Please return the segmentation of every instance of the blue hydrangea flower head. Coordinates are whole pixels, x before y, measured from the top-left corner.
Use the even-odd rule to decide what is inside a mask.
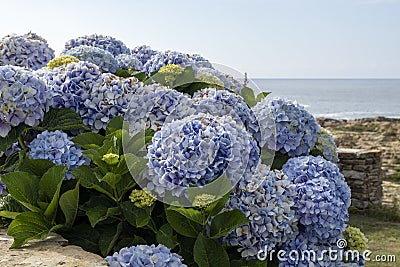
[[[181,256],[175,253],[173,253],[165,246],[160,244],[156,247],[154,244],[149,246],[147,245],[140,245],[129,247],[122,248],[119,252],[115,252],[112,256],[109,256],[105,258],[110,267],[150,267],[148,266],[157,267],[187,267],[187,265],[183,264],[183,260]]]
[[[131,53],[128,47],[121,41],[109,36],[100,35],[96,34],[91,34],[93,35],[88,35],[69,40],[70,41],[66,42],[64,52],[73,48],[83,45],[95,47],[102,49],[109,52],[114,56],[121,54],[129,54]]]
[[[6,185],[0,180],[0,195],[2,195],[7,189]]]
[[[17,126],[22,123],[23,123],[29,126],[37,126],[43,118],[45,113],[48,109],[52,99],[47,91],[45,83],[36,75],[30,71],[14,66],[9,65],[0,67],[0,136],[3,137],[7,136],[12,127]]]
[[[201,187],[209,183],[224,173],[230,181],[234,184],[238,181],[245,171],[248,161],[251,145],[250,143],[251,137],[247,131],[228,116],[221,117],[217,117],[207,114],[197,114],[164,125],[161,130],[156,132],[148,149],[147,157],[149,160],[148,166],[149,168],[147,188],[156,194],[160,197],[164,197],[165,191],[171,191],[173,196],[180,197],[181,195],[186,196],[187,190],[190,185]]]
[[[317,151],[317,153],[324,157],[326,159],[334,163],[338,163],[339,162],[337,146],[336,145],[333,137],[331,132],[328,130],[321,127],[318,133],[317,140],[317,141],[313,149]]]
[[[243,183],[241,180],[237,187],[231,192],[229,200],[225,209],[230,210],[237,209],[242,211],[251,222],[238,227],[223,239],[228,245],[235,246],[239,246],[238,250],[243,258],[255,258],[258,252],[265,249],[270,251],[290,240],[298,234],[297,223],[297,219],[294,208],[294,198],[296,194],[295,187],[281,171],[269,171],[266,165],[260,164],[255,174],[262,183],[255,189],[248,190],[248,187],[242,187]],[[248,181],[247,186],[254,181]]]
[[[348,208],[350,205],[350,190],[343,176],[336,165],[319,156],[318,157],[310,156],[301,156],[303,157],[289,159],[287,163],[283,166],[282,170],[296,186],[297,195],[295,198],[295,205],[296,213],[299,218],[299,223],[304,226],[303,228],[309,239],[314,242],[326,242],[335,243],[338,237],[344,233],[348,219]]]
[[[131,54],[121,54],[115,57],[118,63],[118,67],[119,69],[132,70],[141,71],[143,68],[143,63],[133,55]]]
[[[46,40],[34,33],[30,32],[23,35],[8,35],[0,39],[0,65],[11,65],[23,67],[28,68],[35,70],[39,69],[45,66],[54,56],[54,50],[49,47]]]
[[[53,96],[54,104],[53,102],[53,107],[58,108],[70,108],[78,112],[88,96],[88,92],[96,81],[101,77],[101,72],[98,66],[88,62],[81,61],[76,63],[71,63],[66,66],[59,67],[48,71],[44,74],[42,78],[45,82],[50,92]]]
[[[132,51],[132,55],[134,55],[143,65],[153,56],[159,53],[159,51],[155,50],[153,50],[150,46],[144,45],[143,45],[135,47]]]
[[[118,69],[118,62],[113,55],[109,52],[103,49],[96,47],[84,45],[74,47],[64,52],[63,55],[68,55],[77,58],[82,61],[86,61],[92,63],[96,65],[104,72],[108,72],[115,73]]]
[[[17,141],[13,143],[7,150],[3,152],[4,151],[0,151],[0,156],[1,158],[4,154],[7,158],[8,157],[12,154],[16,152],[21,150],[21,148],[18,141]]]
[[[148,73],[149,74],[153,72],[157,71],[164,66],[171,64],[179,65],[180,66],[184,67],[188,65],[190,65],[191,61],[188,56],[188,55],[180,52],[174,51],[164,51],[166,52],[161,52],[157,53],[150,57],[150,59],[146,61],[146,62],[143,67],[144,71]]]
[[[129,102],[132,96],[132,95],[141,84],[135,77],[125,79],[109,73],[103,73],[82,96],[83,103],[82,104],[78,111],[83,120],[84,124],[88,125],[94,132],[98,132],[101,129],[105,129],[111,119],[117,116],[124,116],[127,110]]]
[[[191,98],[187,95],[165,87],[155,84],[138,88],[132,96],[124,119],[130,123],[130,132],[134,134],[139,131],[145,129],[150,128],[154,130],[159,130],[161,126],[165,123],[184,118],[185,117],[194,113]]]
[[[242,123],[249,132],[254,135],[260,131],[258,123],[255,115],[251,109],[240,95],[226,90],[220,90],[213,88],[206,88],[199,91],[194,94],[192,99],[194,103],[194,107],[198,113],[199,112],[209,113],[215,116],[221,116],[228,115],[235,119],[237,123]]]
[[[38,135],[29,145],[29,151],[31,159],[45,159],[50,161],[57,165],[69,166],[66,173],[66,180],[73,179],[75,178],[68,171],[84,164],[89,164],[89,159],[82,154],[81,148],[74,144],[71,140],[67,135],[67,134],[59,130],[51,132],[46,130]]]
[[[209,68],[213,68],[212,64],[205,58],[200,55],[196,54],[192,54],[194,55],[188,55],[189,58],[192,63],[190,64],[193,65],[194,65],[198,67]]]
[[[309,155],[311,148],[316,144],[319,126],[314,116],[305,110],[304,107],[294,102],[279,98],[273,99],[266,98],[255,105],[253,110],[257,117],[262,133],[261,139],[263,147],[266,143],[269,149],[272,149],[288,155],[291,157],[305,155]],[[276,143],[274,144],[270,143],[271,139],[269,133],[274,131],[276,131],[275,136]]]
[[[333,267],[342,266],[339,258],[339,254],[343,250],[336,246],[336,243],[329,243],[325,242],[321,243],[312,242],[307,234],[308,233],[300,233],[297,237],[291,240],[284,245],[281,249],[285,251],[285,255],[279,263],[279,267],[308,267],[312,266],[319,267]],[[336,259],[329,256],[329,250],[337,250]],[[339,235],[336,239],[341,239],[344,235]]]

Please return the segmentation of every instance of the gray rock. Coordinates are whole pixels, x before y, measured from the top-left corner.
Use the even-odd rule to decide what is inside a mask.
[[[29,266],[34,267],[53,267],[57,266],[68,267],[99,267],[108,266],[107,264],[101,256],[84,251],[83,249],[77,246],[67,245],[68,242],[60,236],[52,233],[48,238],[42,241],[31,241],[26,245],[19,249],[9,249],[14,239],[6,234],[6,229],[0,229],[0,266],[5,267],[25,267]]]

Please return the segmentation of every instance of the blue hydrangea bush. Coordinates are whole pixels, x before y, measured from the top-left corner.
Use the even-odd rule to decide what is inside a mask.
[[[73,244],[104,257],[109,266],[150,266],[163,267],[200,266],[341,266],[347,263],[322,256],[311,260],[279,259],[272,251],[298,252],[311,249],[318,253],[329,248],[338,249],[336,240],[345,237],[350,201],[350,190],[337,166],[337,149],[330,133],[320,127],[314,117],[302,105],[286,99],[266,97],[265,91],[257,94],[244,83],[218,70],[205,58],[176,51],[157,51],[146,45],[139,45],[131,49],[121,41],[109,36],[93,34],[69,40],[59,58],[54,59],[54,52],[43,37],[30,33],[22,36],[10,35],[0,39],[0,192],[2,203],[12,200],[14,205],[0,205],[0,216],[9,223],[7,233],[15,238],[11,248],[19,248],[32,239],[43,239],[51,232],[57,232]],[[364,261],[351,262],[361,267]]]

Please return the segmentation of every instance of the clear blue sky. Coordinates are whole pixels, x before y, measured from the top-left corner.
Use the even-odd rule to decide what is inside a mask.
[[[243,72],[248,72],[250,77],[281,78],[400,78],[400,0],[300,0],[296,1],[282,0],[271,1],[253,0],[204,0],[200,1],[178,0],[150,1],[146,0],[118,1],[84,1],[69,0],[61,1],[0,1],[1,6],[0,25],[0,37],[14,32],[21,34],[31,30],[46,38],[57,54],[62,50],[64,42],[72,38],[93,33],[110,35],[123,41],[131,48],[144,43],[160,50],[171,49],[191,53],[199,53],[213,62],[221,63]]]

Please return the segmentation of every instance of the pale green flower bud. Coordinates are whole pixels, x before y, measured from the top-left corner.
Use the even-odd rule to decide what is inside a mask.
[[[173,83],[176,79],[176,77],[184,72],[184,68],[183,68],[178,65],[174,64],[170,64],[165,66],[164,65],[161,69],[160,67],[159,73],[166,75],[165,76],[165,80],[167,83],[167,84],[172,86]]]
[[[208,206],[210,204],[216,200],[216,196],[208,194],[200,194],[195,197],[193,202],[192,205],[194,207],[200,208],[204,208]]]
[[[79,58],[78,60],[76,57],[65,55],[66,56],[61,56],[53,59],[47,64],[47,68],[49,69],[53,69],[62,66],[66,66],[71,63],[75,62],[79,62]]]
[[[155,203],[156,199],[155,197],[145,190],[136,190],[136,189],[132,191],[129,197],[129,198],[134,205],[139,208],[144,208],[152,206]]]
[[[111,153],[107,153],[109,154],[105,154],[102,158],[102,160],[106,162],[106,163],[110,165],[114,165],[118,164],[119,160],[119,155],[117,154]]]
[[[349,226],[345,229],[344,233],[344,237],[347,242],[347,245],[346,250],[356,250],[360,252],[360,254],[368,248],[368,240],[359,228]]]

